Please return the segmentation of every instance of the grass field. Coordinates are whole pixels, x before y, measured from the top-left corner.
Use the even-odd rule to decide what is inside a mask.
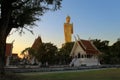
[[[24,73],[20,74],[23,75],[23,79],[21,80],[120,80],[120,69],[116,68],[114,69],[110,69],[96,70],[85,71],[81,71],[67,72],[60,72],[56,73],[58,72],[52,73],[40,73],[42,72],[36,73]]]

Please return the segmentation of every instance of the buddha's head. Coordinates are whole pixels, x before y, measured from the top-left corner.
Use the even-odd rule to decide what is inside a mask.
[[[70,23],[70,16],[67,16],[66,19],[66,23]]]

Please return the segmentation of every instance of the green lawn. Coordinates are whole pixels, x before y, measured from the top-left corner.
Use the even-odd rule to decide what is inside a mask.
[[[21,80],[120,80],[120,69],[114,68],[116,69],[111,69],[97,70],[83,71],[69,72],[65,72],[51,73],[40,73],[42,72],[36,73],[24,73],[20,74],[23,75],[23,79]]]

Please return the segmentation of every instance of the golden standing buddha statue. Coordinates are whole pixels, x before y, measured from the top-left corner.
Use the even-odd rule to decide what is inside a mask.
[[[65,43],[70,42],[71,42],[73,31],[73,24],[70,23],[70,16],[67,16],[66,19],[66,23],[64,23],[64,33],[65,39]]]

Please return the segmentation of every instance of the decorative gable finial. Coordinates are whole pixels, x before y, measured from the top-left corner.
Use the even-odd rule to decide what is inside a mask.
[[[76,42],[77,40],[77,39],[75,35],[74,36]]]
[[[78,34],[77,35],[78,39],[84,48],[86,49],[86,48],[82,42]]]
[[[78,34],[77,35],[79,41],[80,39],[80,38]]]

